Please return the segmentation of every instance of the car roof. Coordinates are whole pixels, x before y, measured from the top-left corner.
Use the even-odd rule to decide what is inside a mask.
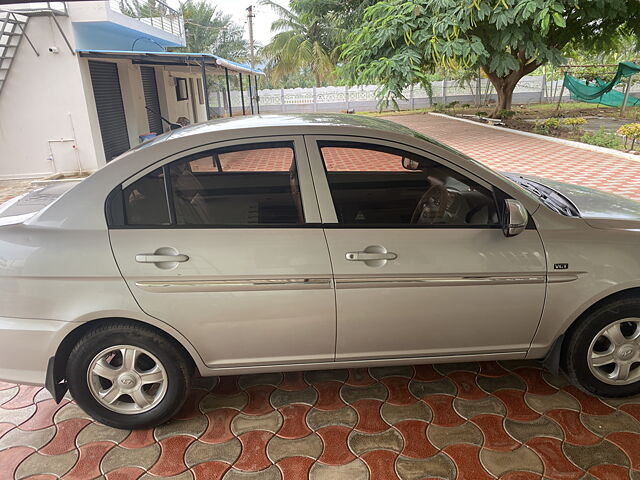
[[[436,144],[440,143],[411,129],[394,122],[370,116],[347,114],[318,113],[314,114],[293,114],[270,114],[235,117],[216,119],[181,128],[159,136],[133,148],[133,151],[170,140],[189,137],[203,134],[227,132],[236,130],[272,127],[288,128],[299,127],[318,128],[318,130],[325,128],[350,127],[379,130],[411,136]]]

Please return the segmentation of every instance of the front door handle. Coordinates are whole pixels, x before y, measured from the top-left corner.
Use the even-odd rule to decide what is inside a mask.
[[[345,256],[347,260],[354,261],[361,261],[384,260],[395,260],[398,255],[392,252],[382,253],[371,253],[364,251],[357,251],[355,252],[347,252]]]
[[[152,253],[145,253],[137,254],[135,257],[136,262],[141,263],[153,263],[157,267],[164,270],[169,270],[177,267],[179,263],[185,262],[189,260],[189,256],[179,253],[174,247],[162,247],[157,249]]]
[[[390,260],[394,260],[399,257],[396,253],[387,251],[386,247],[379,245],[371,245],[360,251],[347,252],[345,255],[346,260],[351,261],[357,261],[364,262],[366,266],[375,267],[380,267],[386,264]]]
[[[190,258],[186,255],[181,254],[173,255],[168,255],[146,254],[138,254],[135,258],[137,263],[152,263],[175,262],[185,262]]]

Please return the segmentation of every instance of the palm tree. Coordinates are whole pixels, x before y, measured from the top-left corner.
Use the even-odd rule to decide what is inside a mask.
[[[324,18],[295,11],[295,7],[290,9],[285,8],[271,0],[261,0],[260,4],[269,6],[281,17],[273,22],[271,28],[271,32],[277,32],[270,43],[262,48],[260,53],[267,61],[267,68],[276,82],[287,75],[300,72],[303,68],[310,70],[314,78],[316,86],[320,86],[323,81],[327,81],[333,78],[337,59],[337,44],[339,37],[339,30]]]

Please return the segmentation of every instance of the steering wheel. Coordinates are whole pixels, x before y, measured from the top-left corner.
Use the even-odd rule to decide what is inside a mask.
[[[447,209],[448,201],[448,192],[445,186],[441,184],[434,184],[422,195],[411,217],[411,224],[435,224],[443,220]]]

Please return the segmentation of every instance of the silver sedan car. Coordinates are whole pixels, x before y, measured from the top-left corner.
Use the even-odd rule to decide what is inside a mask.
[[[349,115],[281,115],[220,120],[180,129],[141,144],[81,182],[44,188],[12,200],[0,207],[0,379],[21,383],[44,384],[59,402],[68,390],[77,403],[96,420],[118,428],[142,428],[165,422],[181,407],[194,374],[206,376],[280,371],[442,362],[544,358],[550,369],[562,369],[572,382],[589,392],[607,397],[640,393],[640,203],[593,190],[514,174],[500,174],[416,132],[383,120]]]

